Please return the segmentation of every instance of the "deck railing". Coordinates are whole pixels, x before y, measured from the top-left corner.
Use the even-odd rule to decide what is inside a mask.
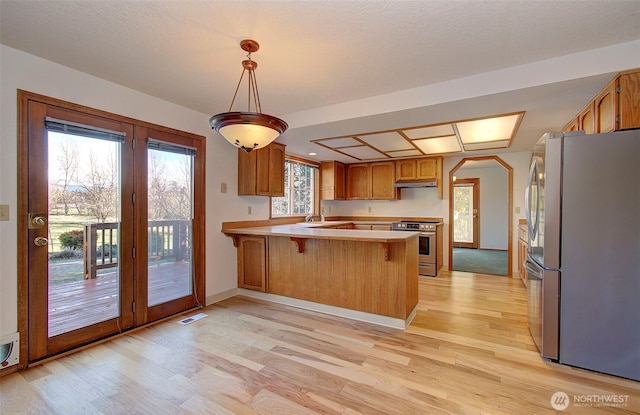
[[[84,236],[85,279],[91,279],[96,278],[98,270],[116,267],[118,266],[118,235],[119,223],[114,221],[109,223],[91,223],[85,225]],[[190,240],[190,220],[161,220],[148,222],[148,258],[158,260],[166,259],[183,260],[189,258]]]

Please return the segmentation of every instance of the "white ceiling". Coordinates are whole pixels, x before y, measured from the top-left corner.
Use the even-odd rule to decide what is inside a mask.
[[[319,155],[308,158],[355,161],[314,144],[310,140],[441,123],[525,110],[524,119],[510,149],[493,151],[527,151],[543,132],[560,130],[618,71],[640,66],[640,2],[636,0],[490,1],[434,1],[143,1],[121,0],[52,1],[0,1],[0,42],[6,45],[203,113],[203,124],[208,125],[208,116],[227,111],[242,69],[240,62],[246,58],[238,43],[245,38],[257,39],[262,48],[251,57],[260,64],[256,72],[263,112],[283,118],[291,127],[279,140],[287,145],[287,152],[304,156],[313,151]]]

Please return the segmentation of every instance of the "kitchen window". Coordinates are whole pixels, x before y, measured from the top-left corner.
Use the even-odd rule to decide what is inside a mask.
[[[284,197],[272,197],[271,202],[271,217],[296,216],[304,216],[317,213],[319,204],[318,191],[319,169],[317,163],[301,159],[290,157],[286,157],[285,162],[284,187]]]

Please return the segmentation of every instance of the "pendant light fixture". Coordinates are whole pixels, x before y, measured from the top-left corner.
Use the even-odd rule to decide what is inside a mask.
[[[212,116],[209,120],[210,125],[230,143],[247,152],[266,146],[287,130],[288,124],[284,121],[276,117],[262,113],[255,72],[258,63],[251,59],[251,53],[259,50],[259,43],[249,39],[241,40],[240,47],[247,52],[247,60],[242,61],[243,70],[230,106],[228,112],[222,113]],[[248,110],[244,112],[235,112],[231,111],[246,71],[248,74]],[[251,111],[252,99],[256,112]]]

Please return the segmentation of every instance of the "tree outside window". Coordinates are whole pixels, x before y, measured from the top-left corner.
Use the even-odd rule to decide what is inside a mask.
[[[316,203],[316,179],[318,172],[318,168],[314,166],[289,160],[285,160],[284,193],[284,197],[272,197],[272,216],[292,216],[313,214]]]

